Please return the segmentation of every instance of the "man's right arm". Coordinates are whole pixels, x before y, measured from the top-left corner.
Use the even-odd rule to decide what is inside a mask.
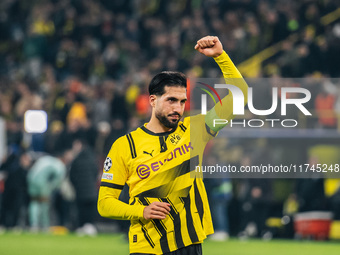
[[[100,186],[97,205],[98,211],[101,216],[114,219],[127,220],[137,220],[143,218],[144,206],[138,204],[130,205],[123,202],[118,199],[128,177],[128,171],[125,164],[128,159],[127,157],[128,153],[125,149],[126,149],[126,143],[123,142],[125,137],[121,137],[113,144],[109,152],[105,161],[103,169],[103,173]]]
[[[98,202],[98,211],[101,216],[113,219],[126,220],[135,220],[142,219],[143,217],[144,206],[138,204],[132,205],[127,204],[119,200],[118,199],[122,190],[109,187],[101,186],[99,191]]]
[[[170,209],[170,204],[165,203],[161,202],[154,202],[147,206],[143,206],[138,204],[130,205],[118,200],[121,190],[117,189],[113,189],[106,187],[101,186],[99,191],[98,206],[98,211],[101,216],[104,217],[121,220],[156,219],[165,219],[169,213]]]
[[[103,174],[99,191],[97,207],[98,211],[101,216],[113,219],[124,220],[153,219],[164,219],[170,210],[170,204],[161,202],[155,202],[147,206],[144,206],[137,203],[130,205],[119,200],[119,196],[128,178],[129,174],[126,165],[130,152],[126,150],[128,145],[126,144],[125,137],[120,137],[113,145],[104,164]]]

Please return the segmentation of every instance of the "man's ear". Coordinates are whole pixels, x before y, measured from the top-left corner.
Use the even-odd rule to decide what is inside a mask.
[[[150,95],[149,98],[149,102],[152,107],[155,107],[156,102],[157,98],[157,96],[155,95]]]

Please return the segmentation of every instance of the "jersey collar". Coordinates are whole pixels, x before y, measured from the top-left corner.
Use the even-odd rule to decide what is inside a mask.
[[[148,134],[155,136],[161,136],[168,135],[172,133],[177,129],[178,125],[176,127],[169,131],[159,133],[155,133],[151,131],[145,127],[145,124],[140,127],[144,132],[146,132]]]

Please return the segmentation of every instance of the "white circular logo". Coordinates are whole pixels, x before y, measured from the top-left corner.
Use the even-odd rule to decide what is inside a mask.
[[[107,172],[109,171],[112,165],[112,161],[110,157],[107,157],[104,163],[104,171]]]

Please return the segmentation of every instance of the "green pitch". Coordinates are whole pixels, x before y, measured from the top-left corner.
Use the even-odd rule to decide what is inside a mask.
[[[0,235],[0,255],[92,255],[96,254],[101,255],[124,255],[128,254],[128,246],[127,242],[122,235],[100,235],[96,237],[79,237],[71,234],[62,236],[55,236],[47,234],[27,234],[29,233],[19,234],[8,233]],[[232,239],[226,242],[218,242],[206,241],[203,246],[203,255],[223,255],[225,254],[236,255],[318,255],[322,254],[329,255],[336,255],[340,254],[340,242],[333,241],[329,242],[296,241],[284,240],[276,240],[268,241],[256,240],[240,241],[237,239]]]

